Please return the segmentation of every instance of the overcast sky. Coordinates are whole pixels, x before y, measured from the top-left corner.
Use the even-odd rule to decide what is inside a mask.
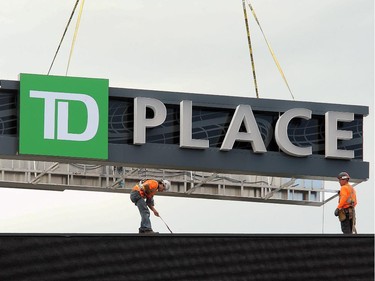
[[[241,0],[105,0],[86,0],[68,76],[108,78],[111,87],[147,89],[197,93],[255,97]],[[371,163],[370,180],[357,186],[357,228],[359,233],[374,233],[374,56],[374,0],[368,0],[283,0],[251,0],[265,33],[283,69],[296,100],[370,106],[370,115],[365,118],[364,133],[364,159]],[[136,233],[140,224],[138,210],[131,204],[128,194],[121,194],[69,191],[62,192],[10,189],[5,187],[0,189],[0,232]],[[338,200],[333,200],[323,207],[291,206],[287,205],[165,197],[155,197],[156,207],[174,233],[341,233],[338,219],[332,215]],[[48,70],[74,4],[76,0],[24,0],[10,1],[0,0],[0,79],[17,80],[19,73],[47,74]],[[256,23],[248,9],[251,34],[260,98],[291,100],[291,96],[274,63]],[[51,73],[55,75],[65,75],[77,15],[76,13]],[[154,231],[169,233],[160,219],[151,215]],[[339,189],[338,182],[327,182],[326,187]]]

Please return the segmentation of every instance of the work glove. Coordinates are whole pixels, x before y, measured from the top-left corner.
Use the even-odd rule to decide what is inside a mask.
[[[334,212],[334,215],[337,216],[339,215],[339,210],[337,207]]]

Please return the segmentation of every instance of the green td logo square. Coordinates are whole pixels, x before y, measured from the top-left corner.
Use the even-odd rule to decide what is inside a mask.
[[[19,153],[23,154],[103,159],[108,160],[108,79],[101,79],[40,75],[30,74],[20,74],[20,117],[19,140]]]

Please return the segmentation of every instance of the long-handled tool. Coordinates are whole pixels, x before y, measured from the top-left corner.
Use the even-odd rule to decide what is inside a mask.
[[[170,233],[174,234],[173,233],[169,227],[163,219],[163,218],[159,216],[160,218],[163,222],[170,232]]]

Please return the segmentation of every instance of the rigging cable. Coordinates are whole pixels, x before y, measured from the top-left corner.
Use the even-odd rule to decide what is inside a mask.
[[[66,70],[66,75],[67,75],[70,64],[71,59],[74,48],[75,43],[78,32],[79,27],[82,13],[84,4],[84,0],[82,0],[78,16],[75,30],[73,38],[71,47],[70,52],[68,63]]]
[[[286,78],[278,61],[274,52],[265,35],[258,19],[255,13],[255,11],[250,3],[250,0],[247,0],[247,3],[254,17],[254,18],[258,25],[265,40],[269,50],[276,65],[287,87],[294,101],[294,95],[293,95]]]
[[[76,2],[73,9],[69,19],[62,36],[60,42],[56,51],[53,59],[48,71],[47,75],[49,75],[52,68],[55,60],[59,51],[60,48],[63,41],[68,28],[75,12],[77,6],[79,2],[79,0],[76,0]]]
[[[246,11],[245,0],[242,0],[243,8],[244,15],[246,28],[247,34],[248,44],[250,55],[252,70],[253,77],[255,90],[256,93],[256,97],[259,98],[258,88],[257,83],[255,71],[255,65],[253,55],[252,47],[251,43],[249,26],[248,21],[247,13]]]

